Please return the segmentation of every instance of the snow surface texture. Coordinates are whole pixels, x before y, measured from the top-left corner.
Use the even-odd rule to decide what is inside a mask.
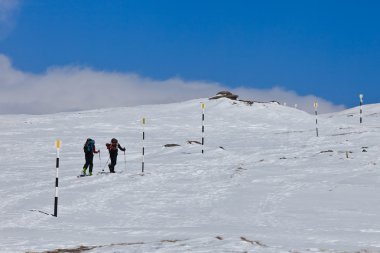
[[[359,124],[358,108],[334,114],[319,116],[319,137],[315,136],[315,116],[302,111],[272,103],[250,105],[225,99],[210,101],[203,99],[173,104],[99,110],[38,116],[22,115],[0,116],[0,155],[1,163],[0,186],[0,252],[239,252],[380,252],[380,198],[379,149],[380,129],[377,124],[380,116],[380,105],[364,106],[364,124]],[[94,174],[104,169],[108,156],[105,145],[113,137],[118,138],[121,145],[126,147],[126,165],[123,152],[119,151],[116,174],[77,178],[84,163],[83,145],[87,137],[95,138],[97,148],[101,148],[101,162],[96,154],[94,160]],[[59,180],[59,205],[57,218],[52,216],[55,190],[55,166],[56,150],[54,145],[56,138],[61,140]],[[201,141],[201,102],[206,102],[205,121],[205,153],[201,155],[201,145],[187,141]],[[141,175],[142,128],[140,119],[146,116],[145,173]],[[164,147],[165,144],[180,144],[175,147]]]

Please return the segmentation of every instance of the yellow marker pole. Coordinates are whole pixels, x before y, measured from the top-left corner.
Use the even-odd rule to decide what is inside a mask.
[[[319,136],[318,129],[318,114],[317,110],[318,106],[318,102],[316,101],[315,100],[314,105],[316,120],[316,134],[317,138]]]
[[[143,117],[141,120],[142,125],[143,129],[143,138],[142,147],[143,145],[142,150],[142,173],[144,173],[144,168],[145,158],[144,160],[145,152],[145,148],[144,146],[145,142],[144,144],[145,140],[145,127],[146,119]]]
[[[205,112],[204,114],[205,110],[205,104],[203,103],[201,104],[202,112],[202,154],[204,154],[204,128]]]
[[[54,210],[54,214],[53,216],[57,217],[58,203],[58,187],[59,169],[59,162],[60,154],[61,142],[60,140],[56,140],[55,144],[56,150],[56,155],[57,153],[56,160],[56,172],[55,189],[55,193]]]

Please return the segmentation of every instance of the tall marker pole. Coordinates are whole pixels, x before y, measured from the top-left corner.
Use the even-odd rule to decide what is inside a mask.
[[[360,124],[362,124],[362,112],[363,98],[363,94],[361,94],[359,95],[360,101]]]
[[[145,122],[146,124],[145,118],[142,118],[141,122],[143,127],[143,140],[142,145],[143,143],[142,147],[143,145],[142,150],[142,173],[144,173],[144,164],[145,148],[144,144],[145,140]]]
[[[314,106],[316,119],[316,134],[317,138],[319,136],[318,131],[318,114],[317,110],[318,106],[318,102],[316,102],[318,101],[314,102]]]
[[[203,102],[201,106],[202,108],[202,155],[204,152],[204,127],[205,113],[204,114],[205,110],[205,105]]]
[[[60,140],[56,140],[55,144],[57,152],[55,153],[57,154],[56,159],[56,172],[55,189],[55,193],[54,210],[54,214],[53,216],[57,217],[58,201],[58,186],[59,168],[59,164],[60,152],[61,142]]]

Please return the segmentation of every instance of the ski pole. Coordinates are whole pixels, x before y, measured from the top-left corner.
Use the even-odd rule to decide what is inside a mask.
[[[127,170],[126,161],[126,155],[124,150],[124,156],[125,168],[125,172]]]
[[[107,165],[109,160],[111,159],[109,157],[108,159],[104,166],[102,170],[103,173],[104,171],[104,170],[106,166]]]
[[[101,162],[100,149],[99,151],[99,167],[101,170],[102,167]]]

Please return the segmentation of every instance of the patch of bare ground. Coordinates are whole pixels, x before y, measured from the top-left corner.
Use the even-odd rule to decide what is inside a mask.
[[[171,243],[175,243],[180,241],[182,240],[161,240],[161,243],[165,243],[166,242]]]
[[[81,245],[81,246],[75,248],[61,249],[57,249],[46,251],[41,252],[43,253],[81,253],[95,249],[108,247],[119,246],[124,246],[141,245],[145,243],[143,242],[134,242],[132,243],[119,243],[106,245],[92,246],[85,246]],[[25,253],[36,253],[38,252],[34,252],[28,251]]]
[[[257,245],[263,247],[268,247],[268,246],[264,244],[259,241],[255,240],[250,240],[244,237],[240,237],[241,240],[249,243],[253,245]]]

